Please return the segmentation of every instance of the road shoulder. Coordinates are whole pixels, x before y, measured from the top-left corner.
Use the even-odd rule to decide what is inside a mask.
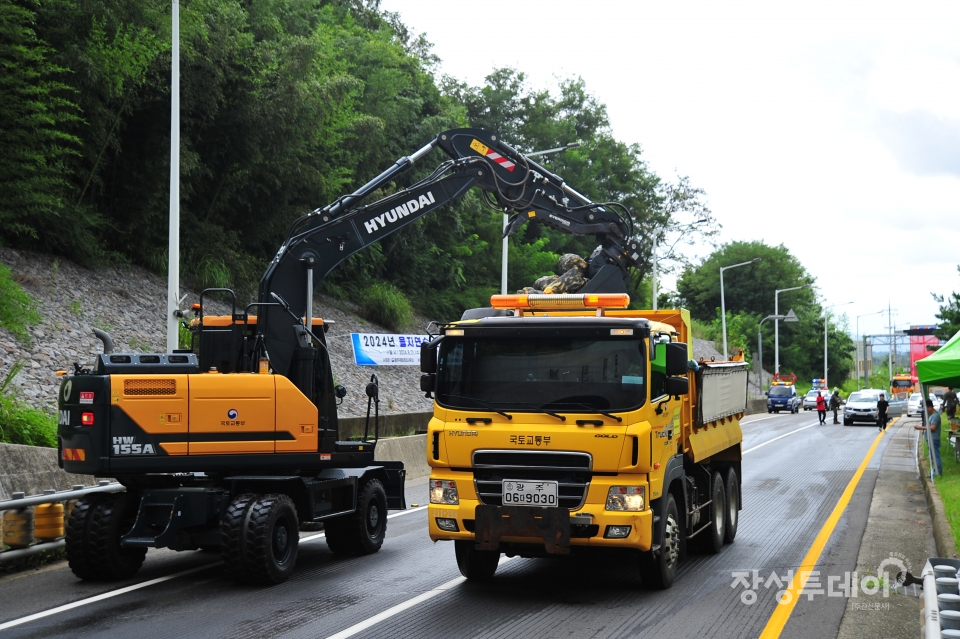
[[[917,576],[928,558],[936,554],[933,526],[916,460],[917,431],[913,428],[917,420],[900,418],[886,435],[890,439],[882,456],[868,516],[857,559],[857,572],[860,577],[877,574],[880,566],[885,563],[894,580],[900,563]],[[909,637],[918,635],[920,602],[918,589],[909,586],[904,592],[895,591],[884,597],[882,592],[872,596],[862,594],[848,598],[838,635],[840,639],[872,639],[885,636]]]

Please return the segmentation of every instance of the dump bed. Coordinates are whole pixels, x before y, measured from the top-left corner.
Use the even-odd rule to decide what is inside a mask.
[[[687,443],[684,451],[697,463],[702,463],[712,457],[720,455],[729,460],[740,459],[740,444],[743,439],[739,421],[745,412],[747,399],[747,382],[748,366],[746,362],[731,361],[727,362],[700,362],[700,368],[695,375],[696,402],[693,413],[692,426],[686,433]]]

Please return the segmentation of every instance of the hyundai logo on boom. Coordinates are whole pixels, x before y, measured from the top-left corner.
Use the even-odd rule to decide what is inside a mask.
[[[416,200],[411,200],[363,223],[369,235],[375,232],[379,229],[385,228],[388,223],[393,223],[425,207],[435,203],[435,198],[430,190],[426,194],[422,195]]]

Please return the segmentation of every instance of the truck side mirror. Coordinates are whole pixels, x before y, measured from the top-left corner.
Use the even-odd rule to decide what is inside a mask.
[[[426,373],[421,375],[420,380],[420,390],[430,396],[429,394],[435,392],[436,382],[436,375]]]
[[[666,347],[666,368],[665,372],[667,376],[679,376],[687,374],[688,350],[687,344],[680,342],[673,342],[662,345]]]
[[[420,364],[421,372],[427,374],[434,374],[437,370],[438,349],[442,336],[430,340],[421,344],[420,357]]]
[[[687,395],[689,391],[689,380],[685,377],[666,377],[664,384],[664,391],[667,395],[674,396]]]

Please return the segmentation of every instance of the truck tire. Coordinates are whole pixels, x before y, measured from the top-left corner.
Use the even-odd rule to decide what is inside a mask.
[[[299,526],[296,510],[289,496],[282,494],[267,494],[255,500],[251,503],[243,530],[244,536],[243,552],[244,576],[247,582],[267,585],[282,583],[288,579],[294,568],[298,554]]]
[[[459,570],[466,579],[479,582],[489,581],[494,575],[497,569],[500,557],[500,551],[477,550],[475,540],[455,540],[455,554]]]
[[[245,577],[244,552],[245,541],[244,530],[250,507],[258,496],[251,494],[245,494],[234,497],[221,521],[221,542],[220,551],[227,575],[238,581],[244,581]]]
[[[730,468],[727,472],[726,483],[725,481],[727,513],[726,521],[725,542],[729,544],[734,542],[737,532],[740,502],[740,491],[739,482],[735,468]]]
[[[679,517],[675,499],[672,494],[667,493],[666,499],[660,521],[655,524],[660,527],[660,536],[662,543],[659,549],[640,553],[639,561],[641,578],[645,586],[655,589],[662,590],[670,588],[675,580],[680,553],[682,532],[679,522]]]
[[[382,545],[385,536],[387,511],[386,496],[382,483],[376,479],[370,479],[361,485],[355,513],[324,521],[326,542],[330,550],[336,554],[349,555],[362,555],[376,553]]]
[[[146,548],[125,548],[120,545],[121,537],[129,531],[136,519],[140,497],[131,493],[100,494],[87,495],[76,503],[71,514],[67,532],[67,555],[70,566],[75,575],[86,580],[112,581],[130,578],[138,572],[146,556]]]
[[[711,525],[703,532],[702,547],[703,551],[708,554],[717,554],[722,550],[726,534],[726,493],[723,479],[719,472],[714,472],[712,480],[712,489],[711,494],[712,502],[710,506]]]

